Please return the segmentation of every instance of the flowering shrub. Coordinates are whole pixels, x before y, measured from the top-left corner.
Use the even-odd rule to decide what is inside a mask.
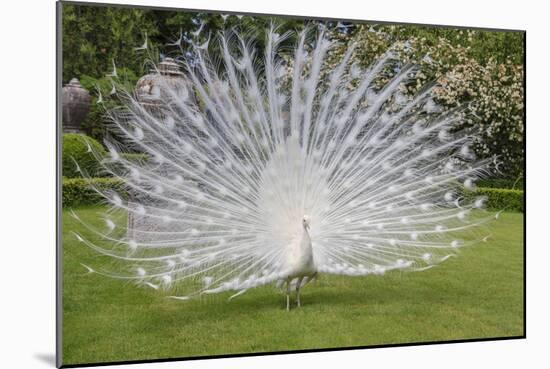
[[[476,144],[476,151],[479,156],[486,157],[497,156],[498,160],[495,169],[510,177],[522,176],[524,160],[523,140],[524,136],[524,114],[523,65],[513,65],[510,61],[499,65],[493,58],[485,65],[481,65],[474,60],[469,59],[457,65],[446,75],[439,79],[440,86],[433,91],[438,99],[448,106],[456,106],[466,101],[472,101],[469,106],[471,114],[468,123],[481,139]]]
[[[480,158],[496,158],[492,165],[495,175],[514,179],[523,176],[524,158],[523,140],[524,136],[523,38],[522,34],[443,28],[431,28],[411,26],[381,26],[359,25],[350,30],[332,28],[329,32],[329,37],[335,44],[329,51],[321,73],[322,77],[335,69],[350,46],[355,45],[350,59],[356,66],[346,72],[351,74],[364,70],[390,48],[404,64],[414,64],[420,67],[413,77],[412,81],[403,86],[403,92],[411,96],[432,80],[437,83],[431,94],[435,101],[448,107],[467,107],[464,127],[480,138],[474,148]],[[292,73],[292,55],[285,58],[285,77],[289,83]],[[389,69],[385,79],[378,81],[382,86],[398,71]]]
[[[515,178],[523,175],[524,159],[523,141],[524,135],[524,103],[522,34],[513,35],[502,33],[472,30],[434,29],[405,26],[386,26],[374,28],[363,25],[358,27],[351,38],[333,50],[333,59],[340,58],[350,42],[357,43],[353,58],[363,66],[368,66],[371,62],[391,46],[403,61],[420,65],[420,72],[415,75],[415,83],[406,85],[408,92],[412,94],[430,81],[437,81],[437,87],[433,89],[432,93],[435,100],[449,107],[468,105],[468,113],[465,123],[480,139],[475,146],[477,155],[484,158],[497,157],[493,170],[506,177]],[[334,39],[341,41],[347,37],[340,32],[333,32]],[[482,43],[496,42],[492,49],[483,49]],[[496,44],[499,39],[503,39],[502,43]]]

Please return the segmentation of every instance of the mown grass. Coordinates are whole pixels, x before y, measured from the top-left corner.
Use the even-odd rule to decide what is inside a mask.
[[[225,296],[210,296],[185,302],[168,299],[158,292],[86,272],[80,263],[93,263],[96,256],[70,233],[82,227],[64,211],[63,221],[63,364],[150,359],[355,346],[511,336],[523,336],[523,213],[502,213],[499,220],[490,224],[493,236],[489,241],[463,250],[458,258],[452,258],[435,268],[419,273],[392,272],[382,276],[352,277],[322,276],[319,281],[306,287],[302,294],[303,307],[286,312],[284,308],[284,297],[272,286],[252,290],[228,303]],[[81,208],[76,211],[80,217],[94,223],[100,208]]]

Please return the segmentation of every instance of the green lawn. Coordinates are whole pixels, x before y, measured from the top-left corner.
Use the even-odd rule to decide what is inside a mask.
[[[94,274],[86,274],[80,263],[92,263],[96,256],[82,244],[77,242],[71,232],[81,226],[64,211],[63,224],[63,364],[163,358],[369,345],[523,335],[523,213],[504,213],[490,226],[493,237],[487,242],[462,250],[460,257],[452,258],[435,268],[419,273],[392,272],[382,276],[352,277],[322,276],[317,282],[306,287],[302,294],[303,307],[286,312],[284,308],[284,297],[273,286],[252,290],[230,302],[226,300],[228,295],[212,296],[185,302],[167,299],[161,293]],[[92,222],[100,208],[82,208],[75,211],[82,217]]]

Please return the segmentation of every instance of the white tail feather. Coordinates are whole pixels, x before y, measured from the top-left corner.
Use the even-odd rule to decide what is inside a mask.
[[[271,30],[268,35],[264,61],[260,70],[245,40],[220,37],[222,67],[211,62],[206,51],[210,38],[203,45],[195,45],[191,61],[185,64],[187,83],[180,85],[162,84],[158,95],[161,99],[161,117],[127,94],[125,110],[110,112],[117,136],[125,138],[119,144],[107,143],[110,158],[102,161],[106,171],[124,181],[128,197],[97,189],[114,208],[161,226],[127,228],[116,223],[116,231],[127,230],[127,235],[114,237],[115,223],[107,217],[108,235],[87,225],[100,245],[76,236],[91,248],[121,263],[120,269],[101,274],[138,281],[154,289],[177,287],[191,290],[191,295],[169,297],[182,300],[205,293],[237,291],[230,300],[249,289],[289,278],[288,267],[298,265],[291,258],[303,258],[309,246],[313,254],[303,281],[313,280],[313,271],[354,276],[374,274],[379,275],[392,270],[426,270],[456,254],[458,248],[470,243],[459,241],[461,236],[493,217],[470,217],[470,210],[483,207],[482,197],[468,202],[462,194],[474,188],[475,179],[485,172],[485,162],[475,161],[468,147],[474,138],[456,130],[464,112],[443,110],[430,96],[431,86],[415,96],[403,96],[402,87],[416,68],[401,65],[390,50],[365,71],[352,63],[350,49],[336,68],[324,74],[325,59],[332,46],[321,32],[307,53],[306,32],[302,33],[295,49],[290,86],[284,82],[278,48],[282,37]],[[149,159],[138,163],[127,160],[121,153],[133,149],[145,153]],[[390,79],[380,86],[381,74]],[[301,223],[307,213],[307,225]]]

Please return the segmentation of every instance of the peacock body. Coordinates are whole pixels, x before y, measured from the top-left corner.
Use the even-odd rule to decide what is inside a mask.
[[[205,45],[194,45],[193,57],[181,62],[187,82],[162,84],[155,94],[162,104],[153,111],[130,93],[121,95],[125,106],[109,112],[117,141],[105,141],[110,155],[100,159],[107,173],[124,181],[125,194],[97,189],[112,207],[105,215],[105,229],[85,224],[89,232],[76,235],[79,240],[114,262],[109,269],[90,267],[91,271],[158,289],[169,289],[173,298],[186,299],[203,294],[232,291],[234,296],[261,285],[285,281],[288,295],[322,273],[356,276],[384,273],[393,270],[425,270],[456,254],[460,248],[476,241],[459,238],[488,219],[471,214],[483,205],[483,199],[465,196],[485,170],[486,163],[475,159],[470,148],[475,138],[458,128],[465,111],[443,109],[434,102],[429,85],[412,97],[403,92],[417,69],[401,64],[391,49],[365,71],[351,62],[351,48],[334,69],[327,71],[323,64],[333,45],[321,30],[311,41],[306,30],[299,35],[290,66],[280,58],[279,45],[286,36],[269,30],[263,60],[255,58],[253,48],[237,35],[219,37],[219,55],[211,58]],[[117,211],[147,218],[162,226],[146,229],[128,228],[115,221]],[[121,154],[127,151],[145,152],[147,160],[134,161]]]

